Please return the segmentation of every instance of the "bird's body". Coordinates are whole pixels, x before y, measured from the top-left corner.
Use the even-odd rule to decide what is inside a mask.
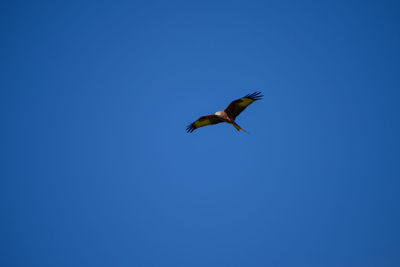
[[[219,111],[214,114],[220,117],[224,120],[225,120],[225,122],[231,123],[235,120],[231,118],[230,118],[226,112],[224,111]]]
[[[235,121],[236,117],[245,109],[252,103],[258,100],[261,100],[262,98],[261,92],[254,92],[256,93],[246,95],[245,97],[236,100],[230,103],[230,104],[225,110],[216,112],[214,115],[209,115],[203,116],[191,124],[187,128],[187,132],[190,133],[196,129],[204,126],[216,124],[224,122],[231,124],[239,131],[241,130],[246,131],[240,127]]]
[[[243,129],[236,123],[234,118],[230,117],[226,111],[219,111],[214,114],[220,117],[220,118],[224,120],[224,122],[231,124],[239,131],[242,130],[246,132],[244,129]]]

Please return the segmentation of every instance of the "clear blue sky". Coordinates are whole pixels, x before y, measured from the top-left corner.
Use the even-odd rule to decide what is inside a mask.
[[[1,156],[0,203],[0,266],[138,266],[208,267],[240,266],[400,266],[400,128],[399,124],[400,106],[400,5],[396,1],[66,1],[3,1],[1,5],[0,80]],[[239,133],[229,124],[202,128],[189,135],[185,131],[186,126],[200,116],[224,109],[231,101],[257,90],[264,92],[264,100],[255,103],[238,117],[238,123],[251,134]]]

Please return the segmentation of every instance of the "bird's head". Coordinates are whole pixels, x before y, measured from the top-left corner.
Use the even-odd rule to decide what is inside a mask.
[[[221,111],[217,111],[215,114],[215,115],[220,116],[221,116],[222,112]]]

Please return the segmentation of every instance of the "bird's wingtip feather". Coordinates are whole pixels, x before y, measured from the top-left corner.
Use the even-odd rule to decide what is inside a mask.
[[[247,98],[245,97],[255,100],[261,100],[263,96],[261,92],[256,91],[250,94],[248,94],[244,97]]]
[[[193,124],[193,123],[189,125],[188,125],[186,129],[187,134],[188,133],[192,133],[195,129],[195,128]]]

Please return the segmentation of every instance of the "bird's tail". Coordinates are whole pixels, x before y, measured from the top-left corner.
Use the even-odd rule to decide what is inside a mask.
[[[243,129],[235,122],[232,123],[235,128],[239,131],[241,130],[247,133],[249,133],[247,131]]]

